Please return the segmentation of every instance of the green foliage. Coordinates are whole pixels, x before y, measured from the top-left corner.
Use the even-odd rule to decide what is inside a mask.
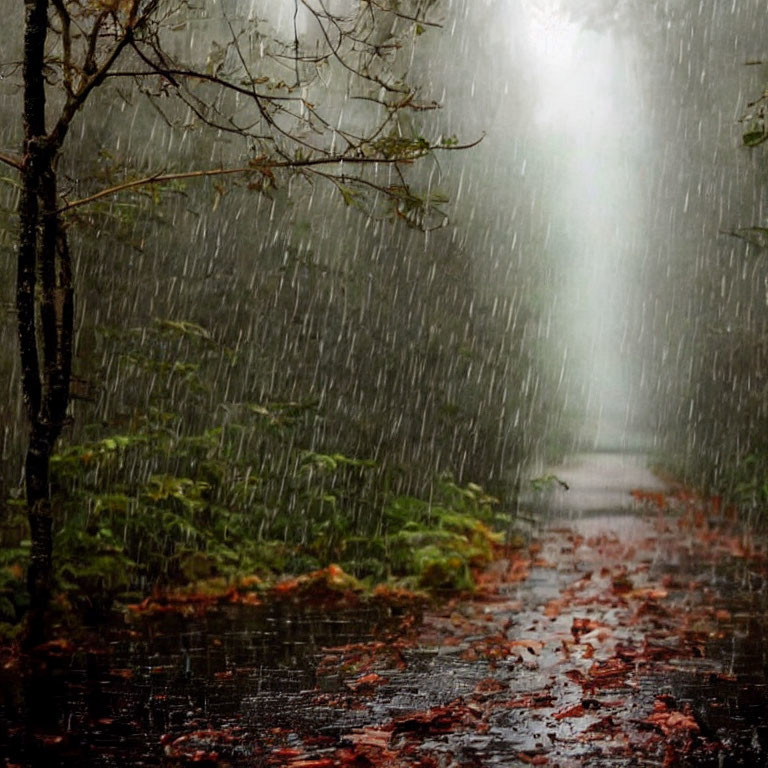
[[[554,474],[547,474],[530,479],[530,484],[535,492],[545,492],[553,490],[558,486],[568,491],[569,486],[564,481]]]
[[[26,588],[25,571],[29,555],[30,545],[26,520],[26,509],[24,503],[10,498],[5,505],[4,512],[0,518],[0,572],[0,636],[8,635],[8,630],[22,615],[28,604],[28,597]]]
[[[318,399],[259,399],[208,406],[210,368],[233,368],[241,364],[238,354],[217,341],[205,328],[194,322],[159,319],[147,328],[101,330],[103,340],[117,339],[124,349],[121,362],[135,383],[136,400],[123,403],[132,409],[109,424],[92,424],[85,430],[92,438],[62,447],[51,461],[57,584],[72,606],[81,611],[99,614],[115,601],[138,600],[157,588],[172,588],[211,578],[233,579],[252,573],[267,581],[280,574],[308,572],[334,563],[371,584],[393,579],[415,587],[434,589],[472,589],[472,569],[489,561],[501,537],[494,529],[507,529],[511,520],[498,512],[498,501],[475,484],[459,485],[446,476],[435,481],[425,497],[398,492],[398,468],[343,451],[319,451],[311,435],[326,422]],[[26,526],[23,502],[10,501],[6,517],[11,533],[2,533],[3,557],[0,563],[0,620],[14,621],[24,610],[22,576],[27,559]],[[198,403],[203,417],[175,410],[179,401],[187,405]]]
[[[494,531],[492,525],[509,524],[509,518],[494,511],[499,501],[488,495],[478,486],[471,483],[462,488],[446,478],[437,487],[437,499],[433,502],[406,496],[392,498],[383,510],[389,531],[385,538],[392,575],[401,576],[421,587],[444,589],[471,589],[473,584],[471,568],[487,564],[493,557],[494,549],[503,539],[503,534]]]
[[[749,104],[749,110],[739,119],[743,126],[742,139],[744,145],[751,148],[756,147],[764,143],[768,138],[768,130],[766,126],[766,109],[768,106],[768,91],[766,91],[756,100]]]
[[[737,504],[741,506],[758,506],[764,509],[768,502],[768,455],[761,453],[751,453],[731,469],[730,473],[724,480],[725,489]]]
[[[374,154],[379,154],[386,158],[397,158],[405,161],[414,160],[427,154],[430,150],[430,142],[422,136],[405,137],[394,133],[387,136],[380,137],[369,145]]]
[[[742,136],[744,145],[748,147],[756,147],[768,140],[768,132],[766,132],[765,127],[762,123],[753,122],[748,129]]]
[[[253,439],[255,433],[274,434],[275,422],[264,415],[284,414],[297,404],[245,408],[241,413],[253,415],[253,422],[216,427],[181,439],[168,433],[143,431],[103,438],[92,443],[68,447],[55,457],[52,468],[58,490],[56,546],[60,554],[59,583],[74,602],[85,600],[93,607],[117,598],[137,596],[158,585],[172,586],[218,576],[232,577],[253,572],[267,578],[282,571],[302,572],[339,562],[344,569],[375,582],[390,578],[402,579],[411,585],[436,589],[471,589],[473,567],[489,562],[502,537],[492,526],[508,525],[510,519],[495,512],[498,501],[473,484],[462,487],[445,478],[437,484],[433,501],[386,493],[376,461],[299,449],[280,433],[282,456],[275,451],[257,472],[254,457],[234,450],[246,435]],[[137,483],[125,469],[141,463],[156,464],[169,456],[188,474],[156,473]]]
[[[443,192],[436,190],[421,194],[409,187],[402,185],[392,185],[386,188],[391,202],[392,211],[395,216],[404,220],[408,225],[423,229],[430,226],[428,222],[432,219],[441,223],[447,220],[447,216],[443,211],[440,206],[447,202],[448,198]]]

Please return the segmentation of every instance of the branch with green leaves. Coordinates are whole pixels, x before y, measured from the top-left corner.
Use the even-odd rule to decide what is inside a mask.
[[[337,185],[351,184],[364,184],[377,191],[391,196],[395,194],[389,187],[373,183],[362,178],[345,174],[340,175],[319,171],[322,167],[350,165],[357,166],[382,164],[395,166],[410,162],[438,150],[449,151],[469,149],[479,144],[483,137],[471,143],[461,144],[446,140],[439,143],[431,144],[422,139],[416,144],[402,145],[398,153],[379,149],[374,155],[358,157],[342,155],[328,157],[288,160],[269,160],[264,157],[255,158],[246,166],[203,169],[180,172],[161,172],[125,181],[76,200],[67,201],[58,209],[58,213],[65,213],[113,195],[134,189],[176,181],[200,179],[211,177],[242,175],[249,176],[254,174],[269,177],[274,183],[274,170],[311,171]],[[403,189],[404,182],[397,189]]]

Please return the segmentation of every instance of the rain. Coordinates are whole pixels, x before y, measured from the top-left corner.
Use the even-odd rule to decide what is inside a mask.
[[[6,10],[0,41],[0,558],[0,755],[11,765],[379,766],[764,765],[768,749],[767,595],[768,415],[768,232],[765,214],[768,13],[758,0],[211,0],[36,1]]]

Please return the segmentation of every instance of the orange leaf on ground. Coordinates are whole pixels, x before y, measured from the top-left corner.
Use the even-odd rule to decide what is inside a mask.
[[[565,677],[574,682],[584,686],[589,682],[586,676],[579,670],[572,669],[565,672]]]
[[[604,662],[594,662],[588,671],[588,680],[586,687],[594,688],[601,687],[616,687],[621,685],[625,682],[625,678],[633,667],[619,658],[615,657]]]
[[[634,585],[630,577],[625,573],[619,573],[612,578],[611,587],[614,594],[621,595],[626,594],[632,591],[634,587]]]
[[[502,682],[494,678],[486,678],[478,682],[472,694],[482,696],[486,694],[496,693],[508,689],[508,684]]]
[[[391,729],[387,728],[367,727],[346,737],[354,744],[356,748],[370,748],[387,751],[392,734]]]
[[[638,489],[633,489],[630,493],[634,499],[640,502],[649,504],[650,505],[661,511],[668,507],[668,503],[667,496],[663,493]]]
[[[529,573],[529,568],[531,564],[531,560],[524,560],[516,560],[511,563],[505,578],[507,583],[514,583],[527,580]]]
[[[534,655],[545,647],[545,643],[543,641],[531,639],[525,639],[521,640],[514,640],[507,643],[507,648],[524,648]]]
[[[524,752],[518,752],[516,757],[519,761],[529,765],[542,766],[548,764],[548,758],[543,755],[530,755]]]
[[[669,736],[678,733],[686,734],[692,732],[697,732],[701,729],[698,724],[690,712],[671,709],[669,703],[662,697],[656,699],[652,713],[643,722],[654,726],[660,729],[665,735]]]
[[[505,702],[503,706],[507,708],[513,709],[517,708],[526,709],[549,708],[553,707],[554,701],[553,696],[545,691],[525,695],[519,698]]]
[[[574,617],[571,629],[574,638],[578,643],[580,635],[602,627],[603,625],[591,619],[586,618]]]
[[[446,733],[471,728],[476,730],[482,710],[476,705],[466,703],[462,700],[457,700],[445,706],[435,707],[423,712],[419,712],[398,718],[394,722],[394,730],[395,734],[406,733],[414,733],[427,734]]]
[[[557,598],[549,601],[545,607],[543,612],[545,617],[552,619],[558,618],[563,609],[569,602],[566,598]]]
[[[668,598],[668,590],[660,587],[646,587],[631,590],[628,594],[628,597],[633,598],[637,598],[649,600],[656,600]]]
[[[351,690],[358,691],[369,690],[377,686],[387,682],[387,679],[376,673],[369,673],[347,683],[347,685]]]
[[[128,679],[132,679],[134,675],[133,670],[130,669],[114,668],[109,670],[109,676],[117,677],[128,680]]]
[[[567,718],[582,717],[589,714],[584,708],[584,707],[581,703],[555,713],[551,716],[555,719],[559,720]]]

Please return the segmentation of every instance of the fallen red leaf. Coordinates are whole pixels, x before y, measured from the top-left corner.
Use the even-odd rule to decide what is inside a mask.
[[[369,673],[347,683],[347,687],[354,691],[361,692],[365,690],[371,690],[376,686],[380,685],[388,681],[385,678],[376,673]]]
[[[502,691],[507,689],[508,685],[494,678],[485,678],[476,685],[472,695],[476,696],[482,696],[486,694],[490,694]]]
[[[632,670],[632,666],[628,664],[620,658],[615,657],[603,662],[599,661],[594,662],[588,671],[588,687],[614,687],[623,684],[626,675]]]
[[[670,708],[670,703],[664,698],[660,697],[655,700],[653,711],[643,722],[654,726],[660,729],[665,735],[669,736],[678,733],[684,733],[697,732],[701,729],[698,724],[689,711],[680,711]]]
[[[612,715],[607,715],[591,725],[587,728],[587,732],[604,734],[607,733],[615,733],[623,727],[618,723],[617,723]]]
[[[296,758],[301,756],[305,753],[302,749],[283,747],[282,748],[278,748],[271,751],[270,757],[287,758]]]
[[[414,713],[394,720],[394,733],[424,733],[428,734],[445,733],[468,728],[475,728],[482,712],[477,706],[458,700],[445,706],[432,708],[424,712]]]
[[[64,742],[64,735],[39,735],[35,737],[46,746],[58,746]]]
[[[516,756],[519,761],[529,765],[541,766],[548,764],[548,758],[543,755],[531,755],[524,752],[518,752]]]
[[[216,751],[195,750],[189,758],[194,763],[216,763],[219,759],[219,755]]]
[[[507,642],[507,648],[523,648],[533,655],[536,655],[538,651],[542,650],[546,645],[543,641],[531,639],[526,639],[522,640],[513,640]]]
[[[571,629],[574,639],[578,642],[582,634],[586,633],[604,626],[594,620],[586,618],[574,617]]]
[[[551,599],[546,605],[543,612],[547,618],[554,619],[560,615],[564,607],[568,604],[568,600],[565,598],[557,598],[555,599]]]
[[[75,650],[75,646],[73,642],[68,639],[60,638],[40,644],[34,648],[37,653],[48,653],[52,655],[73,653]]]
[[[584,686],[588,684],[588,678],[579,670],[568,670],[565,672],[565,676],[572,681],[581,685]]]
[[[554,700],[552,695],[546,692],[533,693],[505,702],[503,706],[507,708],[524,708],[528,709],[545,708],[551,708],[554,704]]]
[[[565,710],[560,711],[553,714],[552,717],[557,720],[575,717],[582,717],[589,714],[584,708],[582,704],[578,704]]]
[[[606,706],[616,706],[619,702],[612,701],[608,702],[602,702],[593,698],[585,698],[580,703],[565,710],[562,710],[553,714],[553,718],[557,720],[574,717],[581,717],[594,712]]]
[[[628,597],[649,600],[659,600],[668,597],[668,592],[666,589],[659,587],[646,587],[631,590],[628,594]]]

